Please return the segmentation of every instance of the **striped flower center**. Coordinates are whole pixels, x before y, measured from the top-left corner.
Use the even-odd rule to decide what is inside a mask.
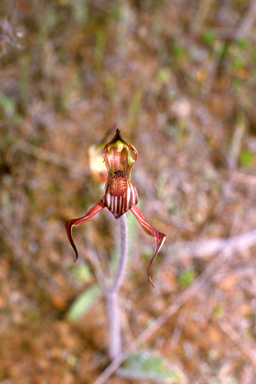
[[[109,183],[110,193],[111,195],[118,196],[123,196],[127,190],[127,178],[125,172],[121,171],[116,171],[113,176]]]

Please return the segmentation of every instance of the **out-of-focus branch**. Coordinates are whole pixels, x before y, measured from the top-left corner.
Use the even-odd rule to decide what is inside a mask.
[[[98,258],[96,254],[91,247],[89,250],[87,247],[87,253],[89,261],[93,269],[93,271],[97,280],[103,291],[107,290],[107,281],[104,274]]]
[[[20,150],[28,154],[35,156],[35,157],[53,164],[60,167],[64,168],[69,169],[83,175],[89,175],[88,170],[84,166],[73,160],[60,156],[31,144],[21,139],[16,143],[16,144],[9,148],[8,155],[12,156],[15,151]]]
[[[244,250],[256,244],[256,229],[243,233],[242,235],[234,236],[227,240],[217,239],[222,241],[218,243],[216,243],[222,250],[216,258],[212,261],[195,281],[183,292],[177,298],[153,323],[134,340],[130,345],[129,352],[119,354],[93,384],[104,384],[106,381],[124,361],[128,353],[138,349],[140,345],[144,342],[155,332],[175,313],[180,309],[182,305],[198,291],[216,272],[220,267],[238,251]],[[204,248],[207,241],[203,242],[200,242],[200,247]],[[212,252],[212,247],[208,247],[208,252]],[[215,253],[217,248],[215,244]]]
[[[251,247],[256,244],[256,229],[253,229],[244,233],[240,235],[233,236],[227,239],[219,238],[203,240],[196,242],[181,242],[176,244],[175,247],[179,253],[179,257],[194,257],[206,259],[221,251],[227,247],[232,252],[242,251]],[[171,251],[172,246],[169,250]]]
[[[220,321],[218,324],[222,332],[239,348],[242,353],[248,360],[252,362],[255,368],[256,366],[256,355],[254,351],[249,348],[249,346],[244,343],[241,344],[241,338],[233,328],[231,325],[226,322]]]
[[[240,122],[235,127],[233,136],[230,150],[227,158],[228,168],[230,172],[234,171],[237,169],[237,165],[239,156],[240,153],[242,140],[246,129],[246,124],[245,126],[244,122]]]
[[[238,25],[235,32],[234,37],[236,39],[240,38],[246,35],[252,26],[256,19],[256,2],[253,0],[250,5],[248,9]]]
[[[223,170],[223,173],[228,175],[231,181],[253,185],[255,185],[256,183],[256,176],[252,175],[244,174],[240,172],[234,171],[230,171]]]

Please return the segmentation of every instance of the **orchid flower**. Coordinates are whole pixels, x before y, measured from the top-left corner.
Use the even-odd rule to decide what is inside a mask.
[[[165,240],[166,235],[158,231],[146,222],[140,210],[137,205],[138,201],[138,194],[135,186],[131,181],[131,171],[138,158],[138,151],[131,145],[123,140],[118,129],[117,129],[114,138],[106,144],[103,150],[103,157],[107,169],[108,175],[104,196],[92,207],[86,215],[80,218],[70,220],[65,224],[65,228],[69,241],[75,252],[76,256],[75,261],[78,257],[78,252],[72,237],[72,228],[92,219],[96,214],[106,207],[114,216],[117,219],[129,210],[133,213],[146,233],[151,236],[155,237],[156,243],[155,250],[148,267],[147,273],[150,283],[154,286],[149,273],[153,262],[160,250]]]

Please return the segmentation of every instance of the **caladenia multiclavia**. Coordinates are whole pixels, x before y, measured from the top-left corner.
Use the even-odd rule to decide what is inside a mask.
[[[138,194],[136,188],[131,180],[131,171],[138,158],[138,151],[131,145],[123,140],[118,129],[117,129],[114,138],[106,144],[103,150],[103,155],[108,174],[107,181],[105,188],[105,194],[89,211],[86,215],[80,218],[69,220],[65,225],[65,229],[69,240],[75,252],[76,256],[75,261],[78,257],[78,253],[72,237],[72,228],[92,219],[99,211],[106,207],[114,216],[117,220],[121,217],[129,210],[133,213],[146,233],[151,236],[155,237],[156,243],[155,250],[147,270],[149,282],[154,286],[149,273],[153,262],[160,250],[165,240],[166,235],[156,230],[148,223],[146,221],[137,205],[138,201]]]
[[[75,261],[78,257],[78,253],[72,237],[72,228],[92,219],[96,214],[106,207],[120,223],[120,249],[117,269],[111,281],[107,280],[102,272],[100,276],[97,267],[95,273],[104,291],[107,303],[107,308],[109,328],[109,356],[111,360],[115,359],[122,351],[121,332],[121,324],[118,300],[118,293],[123,280],[127,259],[127,226],[125,213],[129,210],[135,215],[145,232],[156,238],[156,247],[148,268],[148,275],[149,281],[153,284],[149,274],[150,268],[162,245],[167,236],[150,226],[145,220],[137,205],[138,201],[138,194],[134,185],[131,180],[131,171],[138,158],[137,150],[130,144],[123,140],[117,128],[114,138],[103,147],[103,157],[107,172],[107,179],[104,196],[92,207],[86,215],[80,218],[70,220],[66,223],[65,227],[68,238],[75,252],[76,256]],[[102,163],[99,157],[99,149],[103,142],[101,142],[90,155],[92,159],[96,156],[97,162],[93,164],[94,180],[101,181],[106,177]]]

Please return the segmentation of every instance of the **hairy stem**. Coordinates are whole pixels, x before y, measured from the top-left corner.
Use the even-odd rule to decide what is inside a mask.
[[[106,296],[107,300],[107,304],[109,324],[109,356],[112,361],[122,352],[121,327],[120,312],[119,310],[118,295],[120,287],[123,281],[127,260],[127,225],[126,216],[125,214],[120,217],[119,221],[120,225],[120,252],[117,269],[112,283],[109,288]]]

